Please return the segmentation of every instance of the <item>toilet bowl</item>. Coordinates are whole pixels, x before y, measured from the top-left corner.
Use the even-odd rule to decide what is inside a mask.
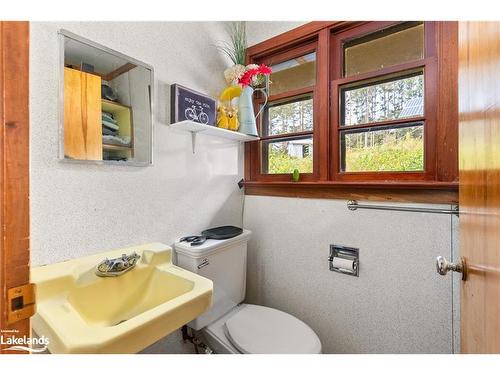
[[[242,234],[231,239],[217,240],[210,239],[197,247],[185,242],[177,242],[174,246],[177,257],[177,265],[190,271],[201,275],[212,280],[214,285],[213,306],[206,312],[187,324],[193,329],[204,339],[211,349],[217,353],[250,354],[321,354],[321,342],[313,330],[306,324],[297,318],[285,312],[269,307],[242,303],[245,297],[246,283],[246,272],[247,244],[251,234],[249,230],[244,230]]]
[[[236,307],[219,319],[203,329],[202,334],[206,342],[216,353],[237,354],[321,354],[321,342],[313,330],[300,320],[291,315],[276,309],[257,305],[241,304]]]

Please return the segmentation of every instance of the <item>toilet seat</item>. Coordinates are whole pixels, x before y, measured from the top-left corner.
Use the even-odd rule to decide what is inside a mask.
[[[224,325],[224,333],[233,346],[242,353],[253,354],[277,354],[281,353],[292,354],[316,354],[321,353],[321,344],[319,339],[312,329],[302,321],[287,313],[271,308],[255,305],[244,305],[241,309],[227,320]]]

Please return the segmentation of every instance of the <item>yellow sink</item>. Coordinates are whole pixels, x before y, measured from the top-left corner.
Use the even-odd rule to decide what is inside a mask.
[[[36,286],[37,312],[32,319],[32,327],[37,335],[47,337],[49,341],[48,349],[52,353],[135,353],[145,348],[198,316],[210,308],[212,302],[213,286],[212,281],[178,267],[172,264],[172,249],[161,242],[121,249],[59,263],[32,268],[31,280]],[[95,275],[95,266],[105,258],[111,259],[135,252],[141,256],[135,268],[119,276],[113,277],[99,277]]]

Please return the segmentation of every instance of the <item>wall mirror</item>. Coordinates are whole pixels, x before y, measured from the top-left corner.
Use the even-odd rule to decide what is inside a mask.
[[[143,166],[152,164],[152,106],[154,74],[153,68],[149,65],[64,30],[60,30],[62,76],[60,89],[62,93],[61,116],[60,157],[65,160],[123,164]]]

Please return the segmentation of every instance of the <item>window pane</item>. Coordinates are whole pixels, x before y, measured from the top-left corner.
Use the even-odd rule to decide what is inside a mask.
[[[309,54],[302,56],[271,66],[272,70],[272,74],[270,76],[271,83],[269,87],[270,96],[293,90],[310,86],[314,86],[316,82],[316,53],[314,52]]]
[[[407,22],[354,40],[344,44],[344,77],[376,70],[386,67],[421,59],[424,57],[424,27],[423,23],[413,22]]]
[[[421,71],[410,76],[394,78],[391,80],[380,81],[362,85],[351,86],[342,89],[342,103],[341,124],[346,126],[401,119],[419,116],[423,116],[424,112],[424,87],[423,72]]]
[[[277,140],[263,141],[262,146],[263,159],[262,166],[262,173],[274,174],[285,173],[293,173],[294,169],[298,169],[300,173],[313,173],[313,140],[311,135],[307,137],[291,138]]]
[[[313,131],[313,101],[311,96],[297,98],[283,102],[274,102],[265,107],[264,118],[263,135],[275,135],[307,131]]]
[[[423,123],[414,123],[398,127],[376,127],[368,130],[354,131],[341,131],[341,171],[348,172],[391,171],[424,171],[424,139],[423,135],[424,131]]]

